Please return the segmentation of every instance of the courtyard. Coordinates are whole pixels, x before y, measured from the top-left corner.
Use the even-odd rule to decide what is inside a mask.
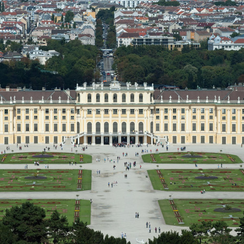
[[[200,172],[199,168],[201,168],[204,174],[209,171],[230,171],[238,176],[231,175],[232,178],[239,177],[240,163],[224,163],[222,169],[220,163],[202,163],[197,169],[193,163],[182,163],[180,162],[172,164],[166,163],[144,163],[141,157],[142,156],[141,149],[152,150],[153,152],[157,149],[160,154],[169,153],[177,153],[178,146],[171,145],[167,153],[165,148],[154,146],[144,146],[141,148],[134,147],[124,148],[116,148],[108,146],[89,146],[85,153],[92,156],[92,164],[69,165],[69,163],[59,164],[51,164],[49,169],[45,169],[45,163],[41,163],[39,167],[34,166],[33,162],[28,163],[28,170],[33,170],[34,174],[38,168],[41,173],[47,170],[65,171],[66,170],[90,170],[92,179],[91,190],[79,191],[81,190],[62,191],[46,191],[26,190],[20,191],[14,190],[1,192],[1,201],[16,201],[32,199],[37,202],[41,201],[52,202],[61,202],[65,200],[71,200],[71,219],[72,222],[74,218],[73,205],[75,201],[83,199],[89,202],[92,198],[90,221],[89,227],[115,237],[119,237],[122,231],[127,233],[127,240],[134,244],[138,243],[137,240],[146,242],[148,238],[152,239],[160,234],[153,232],[149,233],[145,226],[145,222],[151,222],[152,230],[156,227],[161,227],[161,231],[169,231],[174,230],[179,232],[183,229],[187,229],[188,223],[184,215],[184,225],[178,224],[169,201],[171,198],[177,206],[182,204],[176,201],[179,199],[191,202],[200,202],[204,200],[223,199],[223,203],[235,201],[244,201],[244,196],[237,191],[229,190],[206,190],[205,194],[200,193],[201,187],[197,190],[181,189],[183,190],[154,190],[147,170],[174,171],[193,171]],[[200,153],[204,150],[205,153],[217,153],[222,150],[223,154],[238,155],[242,163],[244,159],[244,154],[239,146],[214,146],[191,145],[191,151]],[[167,217],[161,212],[159,200],[165,200],[169,208],[173,215],[176,224],[167,222]],[[25,170],[25,164],[13,163],[1,163],[0,170],[15,171]],[[24,148],[20,153],[40,152],[44,146],[35,145],[31,145],[27,148]],[[131,168],[129,171],[125,171],[124,162],[137,162],[136,166]],[[64,148],[63,151],[59,150],[49,153],[66,153],[70,152],[70,148]],[[77,147],[77,154],[83,154],[82,147]],[[236,221],[236,215],[228,212],[223,218],[233,215]],[[140,218],[135,218],[135,212],[140,212]],[[194,207],[186,206],[183,208],[191,210]],[[108,182],[113,183],[113,187],[108,186]],[[233,203],[232,207],[241,206],[240,204],[234,205]],[[121,157],[120,158],[117,164],[117,157]],[[199,204],[200,210],[204,209]],[[2,152],[6,147],[2,146]],[[221,203],[216,207],[222,207]],[[182,211],[178,208],[180,215]],[[209,215],[203,218],[208,219]],[[122,155],[127,152],[127,156]],[[140,156],[135,156],[137,152]],[[64,207],[61,211],[66,211]],[[126,172],[127,178],[124,177]],[[240,180],[237,184],[241,184]],[[115,169],[112,167],[116,165]]]

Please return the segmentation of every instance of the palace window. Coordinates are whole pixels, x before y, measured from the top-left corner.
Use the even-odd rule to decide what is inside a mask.
[[[126,94],[122,94],[122,102],[125,103],[126,101]]]
[[[143,102],[143,94],[139,94],[139,102]]]
[[[92,102],[91,94],[88,94],[87,96],[87,100],[88,102]]]
[[[97,103],[100,102],[100,94],[96,94],[96,101]]]

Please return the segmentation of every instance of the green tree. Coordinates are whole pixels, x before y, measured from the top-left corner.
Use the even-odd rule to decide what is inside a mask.
[[[195,236],[198,240],[199,238],[200,244],[201,244],[203,237],[207,236],[210,231],[212,227],[212,223],[210,222],[211,221],[207,222],[204,221],[199,224],[193,224],[189,227],[194,237]]]
[[[46,227],[44,219],[46,215],[44,209],[40,208],[29,202],[25,202],[20,206],[15,206],[10,209],[6,209],[6,215],[2,218],[2,223],[5,227],[9,229],[13,237],[16,242],[14,243],[22,243],[19,241],[25,241],[25,243],[31,243],[33,244],[44,243],[47,237],[46,232]]]
[[[228,227],[227,223],[223,221],[217,221],[212,224],[211,237],[212,237],[211,239],[215,242],[223,244],[233,243],[233,236],[230,235],[230,233],[231,229],[229,228]]]
[[[159,0],[159,2],[155,3],[162,6],[178,6],[181,4],[177,1],[171,1]]]
[[[52,14],[51,19],[53,22],[54,20],[54,14]]]
[[[182,38],[179,34],[174,34],[173,37],[177,40],[175,41],[179,41],[183,39]]]
[[[234,31],[230,36],[232,38],[233,38],[240,35],[241,34]]]
[[[239,228],[236,229],[237,235],[237,243],[239,244],[243,244],[244,242],[244,216],[240,218],[240,223]],[[243,213],[244,215],[244,212]]]
[[[66,216],[61,216],[56,209],[54,211],[51,216],[47,223],[48,229],[48,233],[49,239],[51,239],[52,240],[54,244],[59,243],[65,243],[65,241],[69,239],[70,227],[67,219]]]
[[[1,7],[1,12],[4,12],[5,10],[5,6],[3,1]]]
[[[221,1],[217,2],[213,3],[217,6],[237,6],[237,3],[233,1],[229,0],[228,0],[224,2]]]
[[[72,21],[74,17],[74,13],[70,11],[67,11],[65,15],[65,22],[71,22]]]
[[[73,27],[75,30],[76,26],[76,22],[73,23]]]

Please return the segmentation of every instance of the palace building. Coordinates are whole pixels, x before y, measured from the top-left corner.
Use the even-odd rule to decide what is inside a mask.
[[[57,89],[49,91],[44,89],[37,91],[25,89],[0,88],[0,144],[10,145],[15,144],[62,144],[68,139],[77,144],[108,145],[122,142],[132,144],[150,144],[158,142],[176,144],[244,144],[244,86],[233,86],[224,90],[216,89],[209,90],[203,89],[194,90],[166,89],[154,89],[153,85],[149,86],[145,83],[141,86],[137,84],[133,85],[129,83],[124,84],[114,81],[109,84],[103,83],[97,84],[93,83],[89,87],[85,82],[82,87],[77,85],[76,90],[61,90]]]

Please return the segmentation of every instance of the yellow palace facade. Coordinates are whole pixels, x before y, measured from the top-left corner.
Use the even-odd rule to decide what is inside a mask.
[[[153,85],[149,87],[145,82],[141,87],[137,84],[133,85],[129,83],[124,84],[114,81],[107,85],[102,83],[89,86],[85,83],[81,86],[77,86],[75,90],[57,90],[48,91],[44,89],[40,91],[21,89],[0,89],[0,144],[10,145],[15,144],[62,144],[68,139],[77,144],[110,145],[115,143],[144,144],[149,144],[158,142],[183,145],[188,144],[244,144],[244,86],[238,86],[230,87],[224,90],[215,89],[211,90],[164,90],[154,89]]]

